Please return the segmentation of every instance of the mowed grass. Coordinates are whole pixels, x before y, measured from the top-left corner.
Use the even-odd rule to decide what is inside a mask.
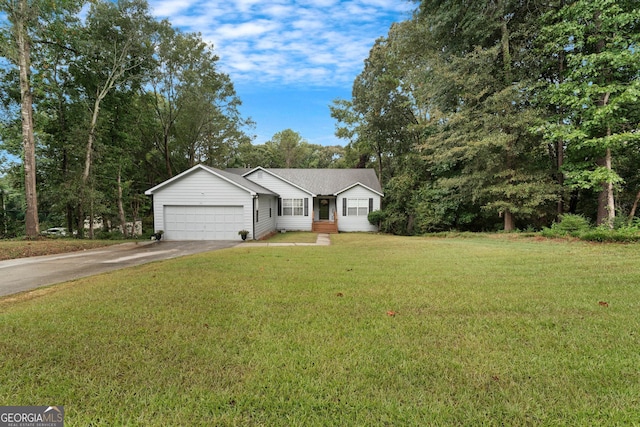
[[[318,233],[312,232],[295,232],[287,231],[289,232],[275,234],[264,241],[271,243],[315,243],[317,239]]]
[[[4,260],[28,257],[37,256],[48,255],[93,249],[104,246],[124,243],[133,241],[103,240],[85,240],[70,238],[41,238],[37,240],[0,240],[0,261]]]
[[[65,426],[159,425],[263,425],[267,426],[388,425],[631,425],[640,421],[640,245],[600,245],[487,237],[455,238],[409,238],[361,234],[332,235],[333,246],[237,248],[132,268],[55,287],[45,296],[0,304],[0,405],[65,405]]]

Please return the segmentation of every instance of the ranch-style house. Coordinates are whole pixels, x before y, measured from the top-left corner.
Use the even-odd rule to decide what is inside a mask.
[[[234,169],[221,170],[199,164],[168,180],[146,191],[145,194],[153,196],[154,224],[155,232],[163,231],[163,240],[240,240],[239,231],[247,230],[249,239],[261,239],[277,231],[298,230],[330,233],[364,231],[377,231],[377,227],[368,222],[368,213],[380,209],[383,193],[374,169],[276,169],[272,168]]]

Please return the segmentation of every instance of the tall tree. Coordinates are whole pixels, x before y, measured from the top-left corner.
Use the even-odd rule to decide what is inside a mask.
[[[158,32],[158,47],[155,54],[158,66],[151,76],[152,97],[149,97],[153,106],[153,112],[160,125],[160,132],[152,132],[155,147],[154,152],[160,156],[165,169],[166,177],[171,177],[176,169],[180,170],[198,163],[205,163],[222,167],[231,157],[238,144],[248,137],[244,132],[243,128],[251,125],[250,120],[243,119],[238,110],[240,102],[229,76],[219,71],[217,67],[218,57],[214,52],[212,46],[204,42],[199,34],[183,33],[172,28],[167,22],[162,22]]]
[[[34,80],[34,88],[38,95],[36,120],[39,124],[39,132],[41,143],[38,150],[39,201],[42,222],[55,221],[56,225],[63,224],[58,215],[64,215],[68,229],[71,233],[76,227],[74,212],[78,202],[78,189],[76,177],[80,176],[80,167],[76,154],[82,152],[83,143],[75,135],[79,129],[84,129],[84,107],[78,102],[78,92],[75,86],[76,83],[69,69],[77,58],[82,24],[77,14],[68,14],[43,28],[43,38],[49,42],[40,45],[33,55],[33,68],[37,70]]]
[[[640,93],[640,12],[635,1],[589,0],[579,0],[563,5],[545,16],[545,22],[550,23],[543,28],[541,41],[545,43],[545,51],[549,53],[561,52],[566,64],[561,75],[561,81],[548,87],[546,96],[564,113],[560,121],[546,123],[547,137],[567,141],[567,162],[565,166],[570,184],[576,188],[599,190],[597,209],[597,223],[613,227],[616,209],[615,196],[615,186],[622,183],[624,179],[615,171],[615,154],[629,144],[637,144],[640,139],[637,131],[639,123],[635,107]]]
[[[82,57],[76,62],[74,68],[79,82],[83,85],[90,115],[89,120],[82,178],[79,222],[84,222],[84,204],[90,200],[90,177],[101,105],[106,96],[118,86],[135,85],[143,69],[151,64],[153,49],[151,33],[155,28],[155,23],[148,11],[148,6],[145,0],[119,0],[115,3],[107,2],[93,2],[87,18],[86,38],[81,49]],[[93,220],[90,220],[90,238],[93,234]],[[81,231],[84,226],[79,225]]]
[[[397,32],[395,27],[391,27],[389,37],[378,39],[371,50],[365,62],[364,70],[356,78],[353,85],[352,98],[353,109],[361,116],[361,123],[358,130],[358,144],[368,146],[376,157],[379,180],[384,183],[387,177],[391,175],[391,170],[384,174],[385,162],[389,162],[391,157],[400,156],[409,151],[414,141],[410,129],[417,122],[411,107],[411,101],[402,83],[404,75],[404,70],[397,54],[394,37]]]
[[[27,236],[34,237],[39,234],[38,203],[36,184],[36,177],[37,169],[36,165],[33,106],[31,57],[34,40],[41,43],[54,43],[56,40],[47,40],[43,35],[42,29],[52,25],[66,15],[79,9],[81,1],[67,0],[56,2],[37,0],[0,0],[0,11],[5,12],[8,25],[2,27],[0,39],[1,55],[13,63],[19,69],[19,75],[22,133],[24,181],[26,208],[25,224]]]
[[[34,237],[38,235],[39,229],[37,202],[36,179],[35,144],[31,84],[30,80],[31,70],[31,48],[32,42],[30,33],[37,22],[39,13],[37,4],[30,3],[26,0],[19,0],[15,1],[3,0],[0,4],[0,10],[7,14],[7,19],[11,25],[9,31],[3,32],[3,56],[13,62],[19,70],[23,151],[23,163],[25,178],[25,194],[27,208],[25,221],[27,236]]]
[[[267,167],[293,168],[300,167],[306,155],[308,144],[300,134],[290,129],[286,129],[273,135],[270,141],[266,142],[265,145],[269,158]]]
[[[432,72],[434,76],[432,94],[442,115],[438,118],[440,130],[430,137],[428,143],[435,152],[433,160],[450,164],[459,171],[455,176],[455,180],[467,179],[463,187],[469,189],[472,200],[481,205],[485,212],[497,212],[503,219],[503,227],[507,232],[515,228],[514,213],[524,217],[540,216],[556,196],[548,175],[548,166],[544,160],[546,148],[544,142],[529,131],[530,124],[537,114],[530,106],[525,89],[529,77],[527,49],[540,12],[533,2],[499,1],[475,2],[467,7],[466,2],[459,0],[437,1],[422,1],[419,17],[427,27],[438,55],[433,61]]]

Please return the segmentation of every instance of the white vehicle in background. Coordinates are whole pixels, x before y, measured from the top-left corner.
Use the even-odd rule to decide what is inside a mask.
[[[56,236],[65,236],[69,233],[67,233],[67,229],[63,227],[52,227],[42,232],[43,235]]]

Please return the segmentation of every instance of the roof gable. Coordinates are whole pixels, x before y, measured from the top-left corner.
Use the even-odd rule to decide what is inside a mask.
[[[203,170],[251,194],[251,195],[264,194],[277,196],[277,194],[239,175],[203,165],[199,164],[159,184],[152,188],[145,191],[145,195],[151,195],[163,188],[188,175],[193,173],[198,170]]]
[[[368,190],[377,194],[382,197],[383,195],[382,193],[371,188],[359,182],[357,182],[341,190],[336,192],[335,195],[337,195],[349,190],[357,186],[360,186]]]
[[[302,186],[296,183],[291,181],[285,177],[284,177],[273,172],[276,169],[270,169],[259,167],[257,167],[243,174],[243,178],[244,177],[250,180],[253,174],[263,172],[268,174],[280,180],[285,182],[290,185],[314,197],[318,194],[309,189]]]

